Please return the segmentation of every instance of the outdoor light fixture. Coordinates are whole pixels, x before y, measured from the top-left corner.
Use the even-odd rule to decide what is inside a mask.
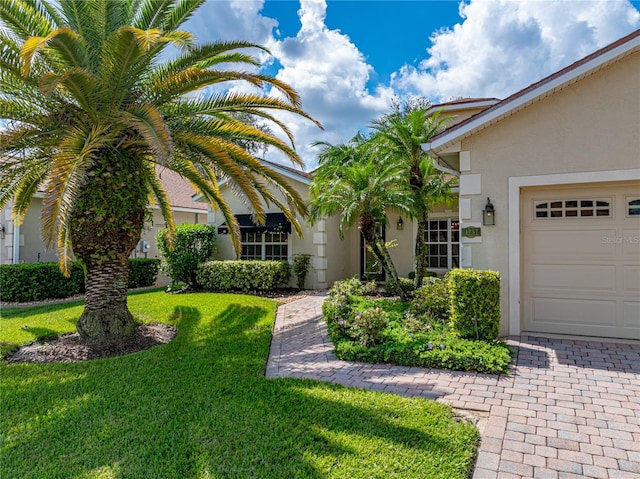
[[[487,202],[483,211],[483,225],[495,225],[495,210],[493,205],[491,202],[489,197],[487,197]]]
[[[403,230],[404,223],[402,217],[399,217],[399,218],[396,225],[398,231],[399,230]]]
[[[5,239],[5,228],[3,224],[0,224],[0,239]]]

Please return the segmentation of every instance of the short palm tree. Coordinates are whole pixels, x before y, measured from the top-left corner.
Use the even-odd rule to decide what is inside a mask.
[[[248,142],[268,144],[296,163],[302,163],[293,146],[293,137],[288,127],[272,115],[276,111],[292,112],[313,121],[301,108],[300,98],[291,87],[271,77],[247,71],[259,63],[246,49],[266,49],[243,41],[197,44],[190,33],[178,29],[205,0],[4,0],[0,2],[0,119],[7,120],[7,128],[0,132],[0,208],[12,200],[14,218],[19,224],[36,192],[43,189],[42,232],[47,245],[58,247],[61,268],[66,269],[72,254],[83,261],[87,274],[85,309],[76,327],[84,341],[101,346],[133,333],[136,324],[127,306],[128,257],[139,241],[150,201],[158,203],[170,231],[174,231],[169,199],[156,171],[167,168],[181,174],[212,206],[219,209],[235,233],[232,237],[237,251],[240,247],[236,220],[218,189],[219,181],[227,179],[255,210],[257,221],[264,221],[263,202],[277,204],[300,233],[296,215],[305,213],[304,201],[283,178],[242,147]],[[257,127],[254,119],[269,120],[284,132],[289,142]],[[255,93],[232,93],[222,88],[233,80],[255,86]],[[207,97],[193,93],[210,86],[217,92]],[[270,186],[282,193],[284,201],[270,191]],[[278,92],[270,97],[265,88]]]
[[[452,199],[451,188],[454,178],[447,179],[441,172],[436,171],[433,161],[423,149],[421,145],[430,141],[433,136],[443,129],[444,118],[440,117],[439,112],[429,114],[426,108],[409,109],[393,111],[373,122],[374,135],[380,143],[380,147],[393,163],[403,168],[403,174],[408,180],[407,185],[412,195],[410,216],[416,219],[417,227],[415,246],[415,261],[416,265],[415,286],[420,287],[426,274],[427,262],[427,247],[425,238],[430,211],[434,204]]]
[[[395,291],[401,291],[397,272],[384,242],[378,232],[378,225],[386,221],[385,210],[392,207],[407,212],[410,199],[405,188],[400,185],[403,181],[402,168],[389,162],[385,158],[380,156],[372,144],[359,136],[350,143],[337,145],[323,144],[324,148],[320,155],[320,165],[315,172],[310,185],[310,220],[312,224],[317,220],[340,213],[339,231],[340,237],[344,238],[344,229],[356,224],[375,257],[381,264],[388,278],[393,283]]]

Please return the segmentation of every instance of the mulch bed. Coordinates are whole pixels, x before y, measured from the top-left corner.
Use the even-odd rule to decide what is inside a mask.
[[[119,356],[145,350],[155,346],[168,343],[176,336],[178,330],[174,326],[158,323],[138,325],[134,334],[119,343],[100,348],[87,346],[81,342],[78,333],[66,334],[48,341],[39,341],[23,346],[17,350],[10,352],[5,356],[5,360],[10,363],[28,362],[33,363],[72,362],[95,359]]]

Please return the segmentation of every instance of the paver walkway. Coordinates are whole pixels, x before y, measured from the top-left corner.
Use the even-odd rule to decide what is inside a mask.
[[[266,377],[298,377],[338,383],[348,386],[428,398],[447,403],[457,408],[488,414],[473,479],[568,478],[640,479],[640,342],[617,343],[525,336],[508,341],[517,349],[517,359],[513,374],[497,376],[385,365],[378,365],[341,361],[334,356],[321,313],[321,306],[326,296],[313,296],[278,307]]]

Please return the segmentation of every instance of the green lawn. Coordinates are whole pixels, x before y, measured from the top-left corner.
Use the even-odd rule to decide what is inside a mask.
[[[422,478],[469,478],[479,434],[474,426],[456,420],[446,406],[431,401],[376,393],[310,381],[289,379],[267,380],[263,376],[277,303],[268,300],[241,295],[195,294],[170,295],[159,291],[130,295],[130,307],[135,316],[144,322],[159,321],[177,325],[178,337],[169,344],[124,357],[66,364],[0,364],[1,385],[0,408],[0,476],[8,478],[136,478]],[[82,305],[71,304],[2,310],[0,317],[0,338],[4,352],[36,338],[73,330]]]

